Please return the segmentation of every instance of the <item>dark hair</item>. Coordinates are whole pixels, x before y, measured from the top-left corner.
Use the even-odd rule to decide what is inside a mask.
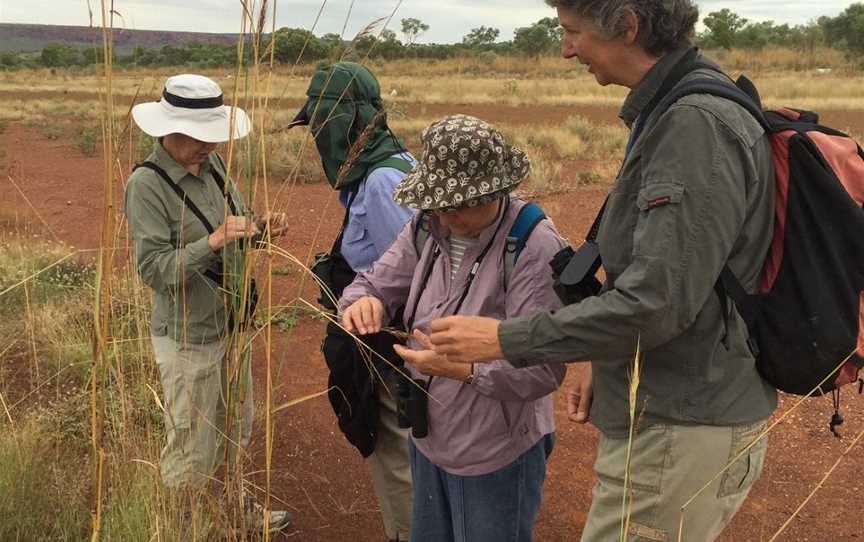
[[[647,53],[657,56],[661,56],[666,53],[692,44],[699,15],[698,7],[690,0],[546,0],[550,6],[570,10],[580,17],[593,21],[600,30],[603,37],[613,38],[627,31],[626,15],[630,11],[639,19],[639,30],[637,41]]]

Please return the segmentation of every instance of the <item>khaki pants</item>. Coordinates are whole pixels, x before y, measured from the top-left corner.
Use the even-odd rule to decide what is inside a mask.
[[[375,451],[367,460],[370,467],[373,484],[381,512],[387,539],[398,540],[405,542],[409,541],[412,509],[412,483],[410,467],[409,442],[409,429],[399,429],[397,421],[397,414],[395,401],[396,387],[396,377],[386,377],[386,385],[390,393],[381,386],[379,393],[379,420]]]
[[[728,427],[662,425],[649,427],[634,437],[631,455],[631,475],[632,503],[627,541],[633,542],[654,541],[677,542],[681,507],[764,430],[765,422]],[[708,542],[716,539],[745,500],[753,484],[760,477],[767,447],[767,439],[762,439],[720,476],[685,509],[682,542]],[[627,452],[627,439],[612,439],[601,436],[595,468],[599,480],[593,490],[592,503],[582,538],[582,542],[603,542],[620,540],[624,491],[624,474]]]
[[[253,415],[251,360],[247,357],[232,394],[235,423],[232,428],[227,428],[228,381],[227,377],[226,340],[199,345],[178,343],[167,337],[151,336],[162,386],[167,442],[161,453],[160,470],[164,485],[168,487],[205,487],[225,460],[226,446],[232,455],[248,446],[251,435]]]

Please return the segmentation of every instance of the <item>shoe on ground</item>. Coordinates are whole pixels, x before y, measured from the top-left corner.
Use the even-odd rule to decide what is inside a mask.
[[[246,518],[247,531],[252,532],[263,532],[264,528],[264,508],[252,497],[246,496]],[[274,533],[286,530],[292,527],[293,523],[293,518],[288,511],[280,510],[271,510],[269,517],[268,532]]]

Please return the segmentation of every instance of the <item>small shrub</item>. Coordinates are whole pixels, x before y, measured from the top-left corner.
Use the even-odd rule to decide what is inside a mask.
[[[42,127],[42,133],[47,139],[52,140],[57,140],[64,136],[65,130],[63,126],[55,124],[51,124]]]
[[[75,139],[75,144],[77,148],[84,156],[91,157],[95,155],[96,150],[99,137],[97,130],[91,127],[82,127],[77,133]]]

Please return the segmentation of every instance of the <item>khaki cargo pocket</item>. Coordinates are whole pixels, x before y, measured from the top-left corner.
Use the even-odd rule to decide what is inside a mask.
[[[735,460],[736,456],[762,434],[766,426],[765,422],[734,426],[729,461],[735,461],[723,474],[718,494],[718,498],[726,497],[750,490],[761,474],[767,449],[767,436],[763,437],[739,458]]]
[[[673,440],[672,435],[673,428],[662,425],[656,425],[640,431],[634,439],[631,455],[629,488],[656,494],[661,493],[664,471],[670,460],[670,452]],[[598,478],[605,483],[624,487],[624,474],[627,458],[627,439],[612,439],[601,436],[595,468]]]

